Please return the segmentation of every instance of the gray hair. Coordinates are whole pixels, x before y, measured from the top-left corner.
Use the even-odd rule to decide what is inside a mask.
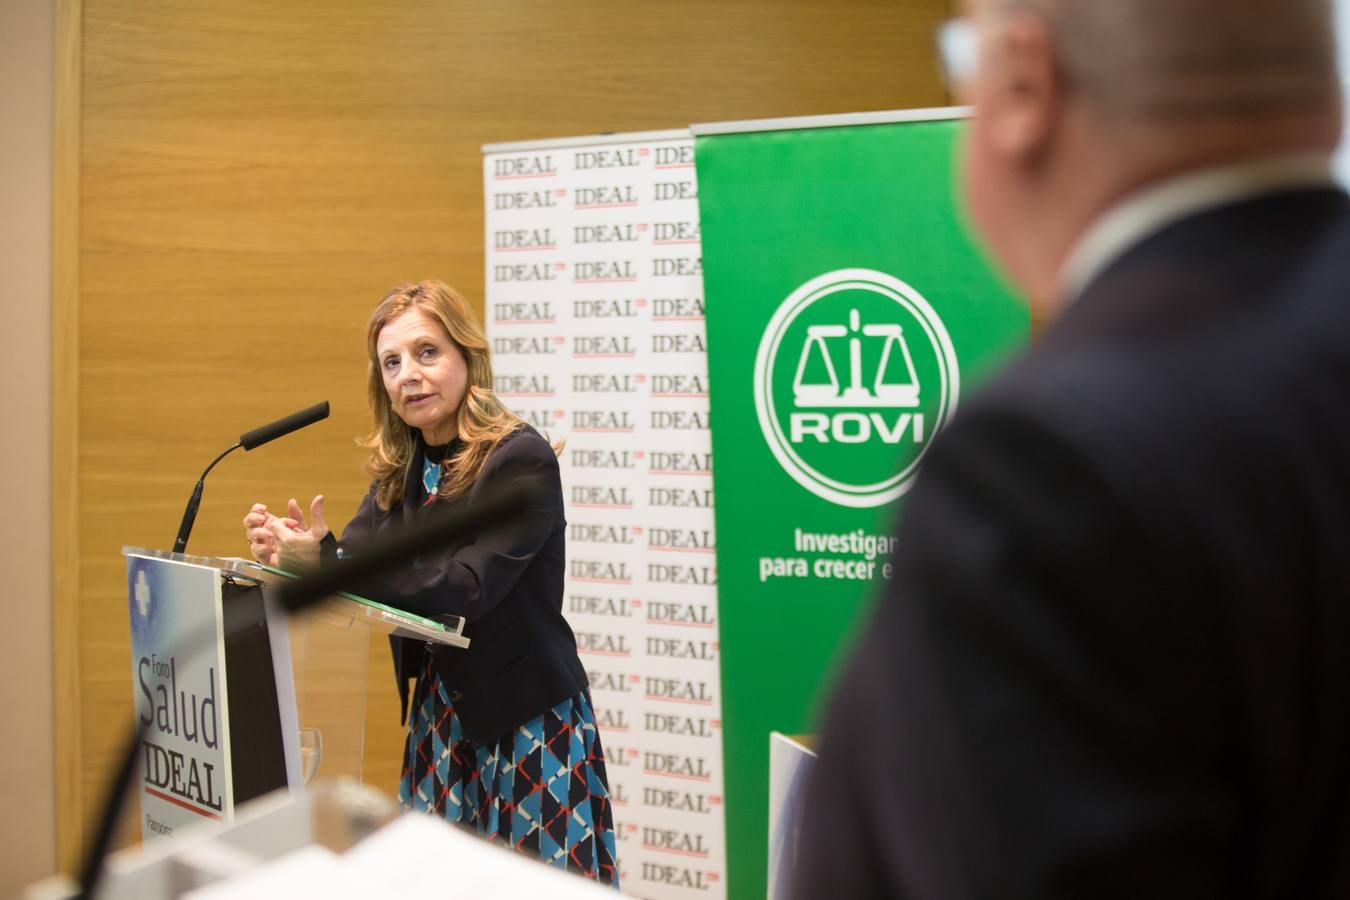
[[[1184,120],[1271,121],[1286,117],[1338,112],[1340,103],[1334,32],[1334,12],[1330,0],[995,0],[995,8],[1036,10],[1049,22],[1069,88],[1105,120],[1143,120],[1170,124]]]

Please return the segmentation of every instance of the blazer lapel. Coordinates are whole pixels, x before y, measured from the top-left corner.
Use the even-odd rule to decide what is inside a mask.
[[[402,519],[404,525],[409,524],[420,506],[418,499],[421,487],[421,478],[424,461],[423,442],[419,433],[416,437],[414,450],[406,471],[401,505]]]
[[[406,724],[409,713],[409,680],[420,677],[426,666],[426,646],[423,642],[391,635],[390,642],[400,702],[400,724]],[[400,505],[401,523],[405,528],[410,524],[419,507],[418,499],[423,461],[423,445],[420,435],[417,435],[413,453],[405,473],[403,493]]]

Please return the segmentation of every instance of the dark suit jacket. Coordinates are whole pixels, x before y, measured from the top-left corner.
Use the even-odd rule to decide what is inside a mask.
[[[947,898],[1350,898],[1350,208],[1344,194],[1327,190],[1286,193],[1228,206],[1164,228],[1109,266],[1019,362],[973,400],[937,438],[901,518],[896,577],[848,662],[826,714],[819,762],[809,785],[795,896]]]
[[[530,514],[522,521],[490,529],[420,559],[364,588],[374,600],[427,617],[449,614],[465,618],[469,649],[430,648],[422,642],[394,637],[395,671],[406,716],[408,681],[422,674],[430,651],[441,678],[451,696],[467,737],[480,744],[493,741],[517,726],[587,688],[587,678],[578,657],[575,638],[562,613],[565,554],[565,524],[558,464],[550,445],[527,424],[504,439],[490,455],[473,487],[450,503],[471,505],[494,485],[526,477],[536,482]],[[376,508],[373,486],[342,535],[343,553],[358,554],[365,543],[418,518],[422,458],[420,446],[407,475],[402,504],[384,515]]]

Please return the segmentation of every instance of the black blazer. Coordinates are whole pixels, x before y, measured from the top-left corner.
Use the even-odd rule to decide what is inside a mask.
[[[794,896],[946,898],[1342,898],[1350,896],[1350,208],[1339,190],[1293,192],[1228,206],[1170,226],[1129,251],[1100,275],[1024,357],[970,403],[935,442],[901,518],[895,578],[848,663],[826,714],[819,760],[809,785]]]
[[[392,638],[395,670],[406,719],[409,681],[423,674],[429,652],[453,701],[467,737],[478,744],[487,743],[588,687],[574,636],[562,613],[565,554],[565,525],[558,463],[550,445],[532,428],[526,425],[502,440],[487,459],[476,483],[451,503],[472,505],[482,492],[509,479],[528,477],[538,481],[530,516],[522,522],[485,531],[470,540],[448,546],[380,579],[379,583],[365,588],[371,599],[427,617],[449,614],[465,617],[468,650],[431,646],[416,640]],[[377,510],[373,486],[342,535],[343,554],[359,554],[361,546],[392,529],[417,519],[422,460],[421,442],[407,474],[402,503],[387,514]]]

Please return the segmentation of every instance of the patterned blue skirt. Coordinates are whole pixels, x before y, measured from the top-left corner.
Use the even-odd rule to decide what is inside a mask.
[[[399,796],[404,807],[439,816],[472,829],[488,839],[617,888],[619,880],[613,824],[603,752],[588,692],[584,691],[516,728],[493,744],[479,745],[468,740],[441,680],[430,665],[416,686]]]

